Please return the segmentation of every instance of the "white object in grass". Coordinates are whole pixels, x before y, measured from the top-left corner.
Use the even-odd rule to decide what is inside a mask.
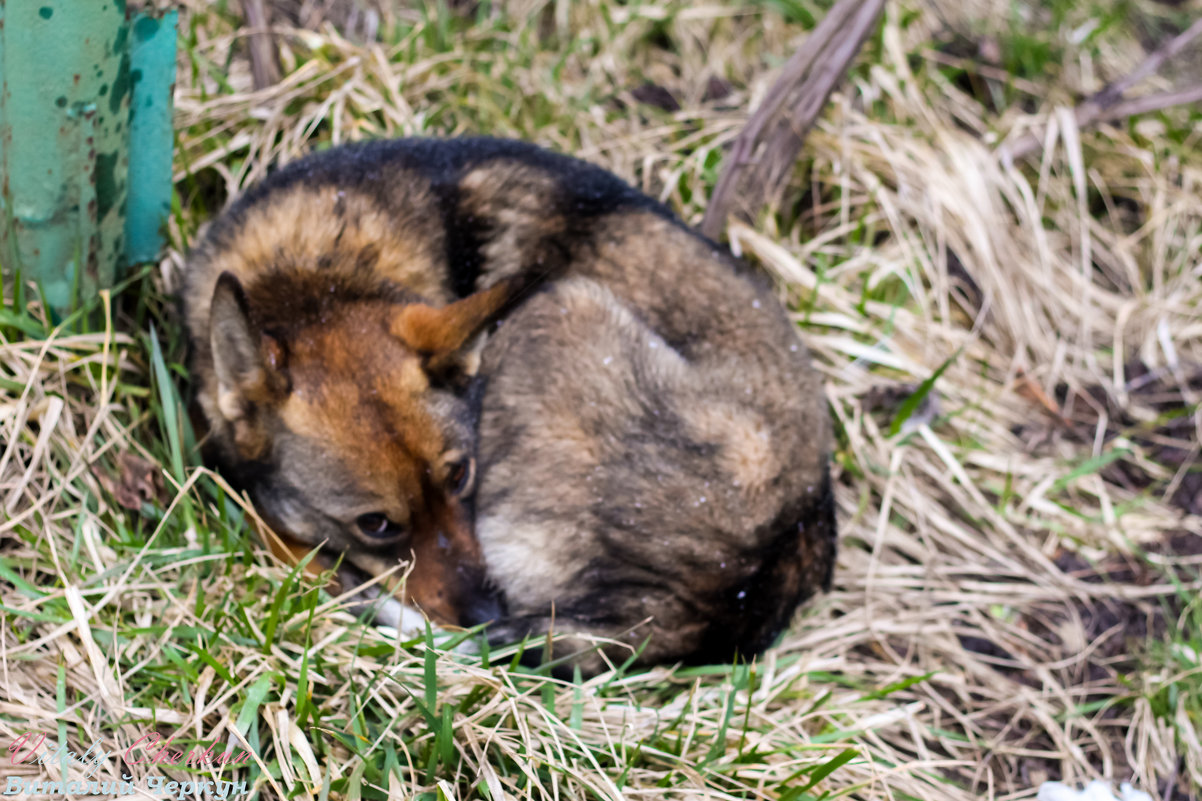
[[[1122,783],[1119,787],[1119,795],[1114,795],[1112,783],[1108,781],[1094,780],[1080,790],[1060,782],[1045,782],[1040,786],[1037,796],[1037,801],[1153,801],[1152,797],[1147,793],[1134,789],[1130,783]]]
[[[425,632],[428,622],[424,615],[417,609],[390,596],[374,600],[372,607],[373,622],[380,627],[394,630],[398,639],[411,639],[422,636]],[[471,639],[466,639],[452,650],[459,654],[473,656],[479,653],[479,646]],[[434,635],[449,634],[446,630],[436,625],[429,625]]]
[[[377,600],[372,607],[375,622],[379,625],[389,627],[397,630],[400,637],[406,639],[421,635],[425,631],[426,620],[420,611],[392,597],[386,597],[381,600]]]

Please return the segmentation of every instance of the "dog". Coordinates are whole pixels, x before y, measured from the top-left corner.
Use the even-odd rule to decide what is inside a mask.
[[[320,547],[324,565],[341,558],[340,578],[352,586],[409,561],[401,598],[438,624],[468,626],[491,621],[490,639],[499,641],[556,631],[580,635],[569,664],[592,674],[646,639],[637,663],[722,661],[769,646],[801,600],[829,584],[835,555],[835,518],[828,471],[829,433],[821,387],[792,325],[761,279],[726,251],[685,226],[670,211],[602,169],[524,143],[492,139],[408,139],[340,147],[294,162],[251,190],[210,226],[187,263],[183,296],[197,400],[208,432],[207,454],[251,500],[294,555]],[[594,635],[613,641],[599,650],[585,647]]]
[[[500,616],[496,594],[489,591],[470,519],[475,466],[473,413],[462,389],[473,360],[471,341],[528,284],[556,274],[589,239],[592,220],[625,208],[652,208],[652,202],[603,170],[517,142],[486,139],[414,140],[347,145],[291,163],[253,188],[208,226],[187,261],[181,295],[199,423],[207,432],[204,455],[253,500],[259,514],[285,539],[276,549],[294,557],[320,546],[325,566],[343,556],[340,576],[350,587],[408,560],[418,564],[405,583],[405,600],[442,625],[470,625]],[[507,204],[485,204],[476,185],[484,169],[499,161],[526,166],[531,182],[505,188]]]

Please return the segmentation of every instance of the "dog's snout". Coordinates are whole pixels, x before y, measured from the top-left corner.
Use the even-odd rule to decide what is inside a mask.
[[[466,605],[461,616],[461,625],[467,627],[474,626],[499,620],[504,616],[504,606],[500,597],[492,593],[478,594]]]

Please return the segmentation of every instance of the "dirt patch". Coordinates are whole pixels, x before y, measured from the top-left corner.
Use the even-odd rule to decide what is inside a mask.
[[[1140,360],[1133,360],[1124,365],[1125,387],[1121,398],[1112,387],[1096,384],[1077,389],[1060,383],[1052,395],[1038,403],[1047,412],[1041,420],[1017,428],[1014,433],[1026,441],[1029,452],[1040,452],[1061,436],[1083,444],[1095,442],[1099,426],[1104,427],[1102,442],[1113,445],[1121,437],[1128,453],[1102,468],[1099,474],[1107,481],[1131,491],[1166,497],[1169,504],[1187,514],[1202,515],[1202,452],[1199,447],[1199,431],[1202,427],[1202,367],[1192,366],[1175,370],[1152,368]]]

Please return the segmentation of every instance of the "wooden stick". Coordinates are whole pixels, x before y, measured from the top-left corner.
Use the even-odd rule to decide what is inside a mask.
[[[1119,103],[1104,111],[1099,116],[1099,122],[1112,121],[1180,105],[1189,105],[1195,103],[1202,103],[1202,83],[1190,87],[1133,98]]]
[[[778,78],[736,139],[726,160],[701,226],[702,233],[714,239],[724,227],[732,204],[737,196],[743,214],[750,216],[770,198],[776,197],[791,171],[806,135],[875,24],[884,6],[884,0],[839,0],[788,61]],[[747,167],[752,167],[752,173],[744,178]]]
[[[1078,128],[1085,128],[1101,122],[1111,121],[1172,106],[1198,102],[1198,86],[1191,87],[1124,101],[1123,94],[1151,76],[1168,60],[1176,55],[1195,39],[1202,35],[1202,17],[1183,32],[1149,55],[1128,75],[1113,82],[1075,108],[1074,115]],[[1042,149],[1046,131],[1027,134],[1000,149],[999,156],[1004,164],[1008,165]]]
[[[1114,82],[1096,95],[1094,100],[1101,105],[1106,106],[1118,101],[1123,94],[1157,72],[1166,61],[1175,56],[1193,40],[1202,34],[1202,16],[1186,30],[1152,53],[1127,76]]]
[[[269,11],[266,7],[264,0],[242,0],[243,13],[245,24],[253,31],[249,37],[249,54],[254,90],[260,90],[278,82],[281,76],[277,49],[270,30]]]

